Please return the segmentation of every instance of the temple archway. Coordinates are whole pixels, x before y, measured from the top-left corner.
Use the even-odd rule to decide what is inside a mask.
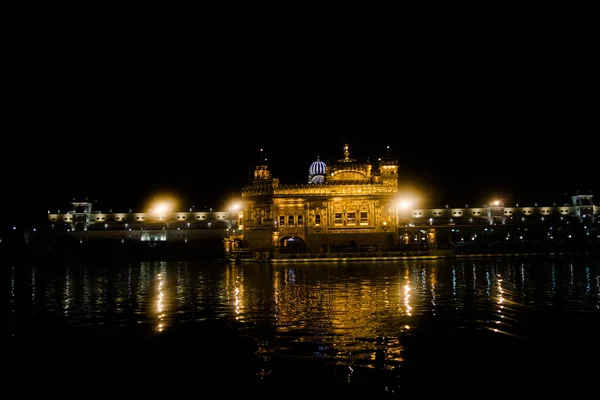
[[[281,238],[279,242],[280,246],[280,253],[297,253],[306,251],[306,244],[303,238],[296,236],[286,236]]]

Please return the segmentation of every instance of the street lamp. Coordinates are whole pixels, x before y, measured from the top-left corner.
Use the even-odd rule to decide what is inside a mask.
[[[402,219],[408,220],[408,210],[413,206],[413,201],[404,198],[402,199],[398,199],[396,203],[396,244],[399,245],[399,229],[400,213],[402,213]]]
[[[152,213],[156,215],[159,219],[165,218],[165,214],[166,214],[170,211],[171,207],[170,203],[164,202],[160,202],[155,205],[152,209]]]

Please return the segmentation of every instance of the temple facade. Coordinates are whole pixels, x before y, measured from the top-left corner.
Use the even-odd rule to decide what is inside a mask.
[[[273,176],[265,160],[261,158],[255,169],[252,183],[242,189],[242,208],[239,217],[239,234],[228,237],[228,252],[243,249],[269,253],[296,252],[322,253],[342,249],[372,251],[390,248],[398,243],[397,226],[398,161],[389,156],[389,148],[385,157],[380,158],[375,166],[368,162],[362,163],[351,157],[349,143],[343,146],[343,158],[329,166],[318,158],[309,167],[307,183],[295,185],[281,185],[278,178]]]

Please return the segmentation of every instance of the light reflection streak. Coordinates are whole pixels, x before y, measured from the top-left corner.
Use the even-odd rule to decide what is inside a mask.
[[[400,280],[398,288],[399,288],[398,297],[398,306],[399,310],[405,310],[402,312],[409,316],[411,316],[412,307],[410,305],[410,293],[411,289],[410,284],[410,273],[409,268],[405,267],[404,272],[404,276]]]
[[[46,311],[53,313],[56,311],[55,292],[56,282],[54,278],[54,274],[52,270],[48,274],[50,280],[46,286],[43,297],[46,299]]]
[[[180,261],[177,265],[176,282],[176,291],[175,289],[177,304],[178,307],[183,307],[186,303],[186,286],[185,284],[187,280],[187,271],[184,267],[182,272],[182,265],[183,265]]]
[[[158,320],[157,327],[157,331],[160,332],[164,331],[168,324],[166,316],[167,310],[167,300],[168,295],[167,290],[167,273],[166,262],[161,262],[160,265],[159,270],[156,274],[156,290],[157,294],[156,307],[156,311]]]
[[[64,301],[63,309],[66,316],[67,314],[68,316],[71,303],[71,284],[69,267],[65,267],[65,278],[64,291],[63,295]]]
[[[238,287],[237,286],[234,290],[234,307],[236,315],[236,319],[239,319],[240,309],[240,288]]]
[[[14,266],[12,266],[11,269],[11,286],[10,293],[12,312],[14,313],[16,309],[16,303],[15,286],[16,274],[16,270]]]
[[[83,311],[88,316],[91,309],[91,283],[90,274],[87,268],[83,270],[82,280],[83,284],[82,293]]]
[[[598,300],[597,308],[600,309],[600,275],[597,275],[596,278],[596,289],[598,296],[599,302]]]
[[[274,317],[277,323],[280,310],[281,294],[280,273],[277,271],[275,271],[273,277],[273,290],[274,312]]]
[[[573,293],[574,285],[574,274],[573,265],[572,262],[569,266],[569,293]]]
[[[516,279],[516,273],[514,268],[509,263],[507,274],[507,278],[509,282],[514,282]]]
[[[526,285],[525,272],[524,263],[521,263],[521,296],[524,297],[526,292]]]
[[[485,327],[485,329],[489,330],[495,333],[499,333],[503,335],[509,336],[517,338],[522,338],[522,337],[513,333],[496,328],[490,327]]]
[[[586,270],[586,295],[589,295],[591,287],[591,272],[589,266],[586,265],[585,272]]]
[[[497,273],[495,282],[496,286],[497,296],[495,302],[497,305],[496,313],[490,322],[493,325],[485,328],[494,332],[522,339],[524,336],[509,332],[507,328],[515,329],[520,322],[518,319],[514,318],[514,315],[522,305],[516,302],[506,298],[506,294],[511,294],[505,287],[505,280],[501,274]],[[508,286],[512,285],[514,286],[516,282],[516,276],[511,279],[509,272]],[[512,317],[507,313],[512,313]]]
[[[96,301],[96,305],[100,307],[97,308],[103,308],[100,306],[106,305],[106,281],[107,283],[106,275],[107,271],[103,270],[101,275],[96,279],[96,283],[97,287],[96,288],[97,294]]]
[[[137,285],[136,292],[137,297],[136,300],[138,304],[144,304],[147,294],[148,287],[149,287],[151,282],[150,279],[150,271],[149,262],[142,262],[140,265],[140,278]]]
[[[243,268],[232,267],[227,269],[226,273],[225,288],[225,292],[233,310],[236,321],[243,321],[244,317],[244,302],[248,299],[245,299]]]
[[[406,283],[404,286],[404,301],[405,311],[408,316],[411,316],[412,307],[410,306],[410,302],[411,292],[410,294],[411,289],[410,285],[410,281],[406,281]]]
[[[437,284],[436,277],[436,272],[435,267],[432,267],[431,276],[431,292],[432,298],[431,302],[433,306],[434,315],[435,315],[436,301],[436,282]]]
[[[32,268],[31,283],[31,288],[32,294],[31,298],[32,302],[32,307],[33,305],[32,312],[35,313],[36,311],[36,306],[35,308],[36,302],[36,268],[34,267]]]
[[[129,303],[131,303],[133,299],[132,298],[132,268],[131,263],[128,268],[127,283],[127,296]]]
[[[502,284],[503,280],[500,274],[499,273],[497,277],[498,287],[498,301],[499,307],[498,311],[500,319],[504,318],[504,312],[503,314],[504,304],[504,290]],[[495,323],[500,324],[500,320]]]
[[[452,267],[452,290],[453,298],[456,299],[457,291],[456,293],[457,283],[456,268],[454,264]]]
[[[553,297],[556,293],[556,269],[554,264],[552,264],[551,273],[551,278],[552,276],[551,283],[551,294]]]
[[[162,332],[164,328],[163,320],[164,314],[163,316],[164,302],[164,293],[163,289],[164,287],[164,283],[163,278],[160,272],[157,276],[157,287],[158,285],[157,291],[158,293],[156,310],[158,314],[158,332]]]

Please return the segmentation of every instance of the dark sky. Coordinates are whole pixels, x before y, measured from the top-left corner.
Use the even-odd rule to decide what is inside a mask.
[[[337,38],[251,41],[239,37],[234,40],[155,40],[132,36],[117,40],[99,36],[83,43],[75,39],[39,42],[34,62],[22,65],[26,77],[9,110],[18,123],[12,127],[10,149],[23,150],[20,156],[5,148],[8,192],[17,194],[5,197],[33,213],[69,209],[71,198],[89,198],[103,211],[139,209],[156,193],[170,193],[180,199],[181,208],[210,206],[220,208],[240,193],[262,148],[273,173],[283,183],[305,183],[310,163],[319,155],[323,161],[342,159],[342,145],[348,141],[353,159],[375,163],[388,147],[399,161],[401,183],[418,186],[425,194],[424,205],[480,205],[493,195],[505,198],[507,203],[551,202],[577,191],[598,193],[598,64],[585,43],[563,36],[522,38],[497,34],[483,38],[410,37],[386,42]]]

